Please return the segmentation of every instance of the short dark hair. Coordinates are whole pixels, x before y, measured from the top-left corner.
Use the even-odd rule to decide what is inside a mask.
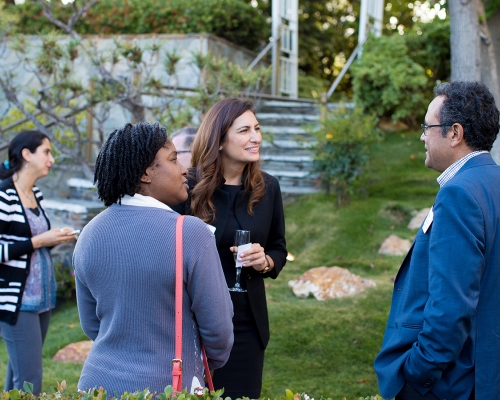
[[[490,151],[499,131],[499,111],[496,106],[494,97],[486,86],[480,82],[475,82],[455,81],[438,85],[434,90],[435,96],[444,96],[445,99],[439,111],[438,117],[440,124],[450,124],[441,128],[444,137],[449,127],[455,123],[459,123],[463,128],[465,141],[469,148],[473,150],[485,150]]]
[[[171,139],[175,138],[175,137],[183,135],[184,136],[184,140],[183,145],[184,149],[182,150],[189,149],[194,140],[195,136],[197,132],[198,128],[190,127],[185,127],[176,131],[171,135]]]
[[[96,161],[94,179],[94,183],[97,183],[97,189],[99,198],[104,201],[106,206],[120,202],[125,195],[133,196],[138,191],[141,178],[147,169],[153,162],[159,150],[168,142],[167,131],[157,123],[151,124],[143,122],[135,124],[127,123],[123,128],[114,130],[109,136],[100,150]]]
[[[0,161],[0,179],[5,179],[11,176],[22,168],[24,160],[22,154],[22,150],[26,148],[32,153],[35,153],[37,148],[41,145],[44,139],[50,140],[44,133],[34,130],[24,131],[19,133],[10,141],[8,149],[8,160],[2,164]]]

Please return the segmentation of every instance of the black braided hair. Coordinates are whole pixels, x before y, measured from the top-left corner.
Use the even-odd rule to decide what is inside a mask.
[[[138,192],[141,178],[147,169],[153,162],[157,153],[168,141],[166,129],[157,123],[151,124],[143,122],[135,124],[127,123],[123,128],[114,130],[109,136],[103,145],[98,155],[95,166],[94,183],[97,183],[97,189],[99,198],[104,201],[105,205],[109,206],[115,203],[121,203],[121,199],[126,195],[132,196]]]

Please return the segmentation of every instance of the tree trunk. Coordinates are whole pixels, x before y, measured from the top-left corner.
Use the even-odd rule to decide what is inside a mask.
[[[500,92],[495,55],[492,39],[489,31],[485,13],[484,4],[482,0],[476,0],[478,20],[479,22],[479,28],[481,60],[481,80],[491,91],[496,101],[497,106],[500,105]]]
[[[479,24],[476,7],[476,0],[457,0],[448,2],[451,32],[450,31],[451,57],[451,80],[455,81],[459,80],[464,81],[478,81],[481,77],[480,58],[481,54],[480,49]]]
[[[494,54],[493,58],[496,65],[496,71],[497,81],[500,80],[500,7],[498,7],[492,16],[487,20],[487,24],[489,29],[491,41],[491,46]],[[491,155],[498,164],[500,164],[500,139],[497,138],[491,151]],[[500,106],[500,82],[498,82],[497,87],[497,91],[496,98],[497,106]]]
[[[494,13],[487,21],[488,26],[490,33],[493,47],[495,55],[495,59],[497,70],[497,77],[500,77],[500,6]]]
[[[484,4],[482,0],[454,0],[448,2],[451,32],[450,38],[451,50],[451,81],[481,81],[489,88],[495,98],[498,107],[500,103],[500,93],[499,78],[493,41],[498,41],[498,23],[496,19],[487,23],[484,10]],[[500,139],[497,139],[491,153],[496,162],[500,164]],[[488,25],[495,26],[493,40],[490,36]],[[499,9],[492,18],[498,18]]]

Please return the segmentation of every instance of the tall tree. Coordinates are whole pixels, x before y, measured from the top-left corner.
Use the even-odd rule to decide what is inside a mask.
[[[450,16],[451,36],[450,34],[451,54],[451,80],[479,80],[485,83],[490,89],[495,97],[496,101],[500,102],[500,92],[496,62],[492,39],[490,35],[486,18],[484,4],[482,0],[462,0],[460,1],[449,1],[448,5]]]

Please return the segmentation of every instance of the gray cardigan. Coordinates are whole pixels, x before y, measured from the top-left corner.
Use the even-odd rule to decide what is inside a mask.
[[[178,213],[156,208],[114,204],[94,218],[83,230],[78,240],[73,258],[77,288],[77,297],[82,329],[95,342],[83,368],[78,387],[84,389],[103,386],[110,394],[146,389],[161,392],[172,382],[171,371],[174,354],[175,254],[175,223]],[[220,264],[214,236],[199,218],[187,217],[184,223],[184,277],[183,316],[183,387],[191,388],[196,379],[203,385],[203,368],[200,353],[200,338],[205,345],[210,368],[219,368],[226,363],[233,343],[232,305]]]

